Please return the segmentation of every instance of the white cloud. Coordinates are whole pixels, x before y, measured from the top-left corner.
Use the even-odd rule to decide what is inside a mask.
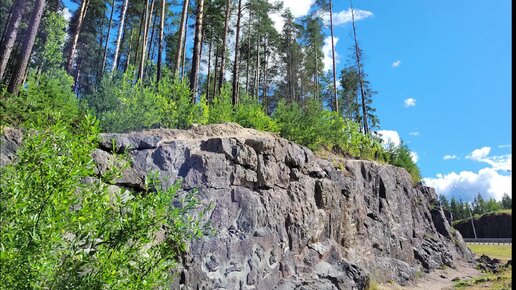
[[[380,130],[376,132],[379,134],[380,134],[381,139],[383,140],[383,144],[387,145],[391,143],[396,146],[399,146],[401,142],[400,139],[400,137],[397,131],[391,130]]]
[[[506,144],[497,146],[499,148],[510,148],[513,146],[510,144]]]
[[[324,67],[324,71],[327,71],[332,70],[332,53],[331,36],[329,36],[324,39],[324,44],[322,49],[323,51],[324,57],[323,61]],[[336,65],[339,63],[339,56],[335,48],[335,61]],[[339,39],[340,38],[334,37],[334,43],[335,47],[337,47],[336,46]]]
[[[445,175],[441,174],[437,174],[435,178],[423,178],[426,185],[434,187],[437,193],[464,199],[465,200],[472,200],[477,193],[481,193],[486,198],[493,198],[500,200],[503,194],[507,193],[512,197],[512,154],[501,155],[497,156],[488,156],[492,148],[487,146],[473,150],[466,158],[471,160],[485,163],[491,166],[481,169],[476,173],[471,171],[453,172]],[[442,159],[454,159],[455,155],[445,155]]]
[[[274,4],[278,2],[283,2],[283,9],[289,9],[294,17],[295,18],[301,17],[309,14],[310,10],[312,6],[315,2],[315,0],[279,0],[281,1],[275,0],[268,0],[269,3]],[[282,12],[278,13],[272,14],[270,16],[274,23],[274,26],[278,32],[281,32],[283,27],[284,23],[282,16],[281,17]]]
[[[481,161],[481,159],[485,158],[490,152],[491,148],[486,146],[479,149],[475,149],[471,154],[466,157],[467,159],[471,159],[477,161]]]
[[[483,162],[488,164],[492,166],[492,169],[497,170],[503,170],[507,171],[512,169],[512,154],[508,154],[495,156],[488,156],[492,148],[487,146],[479,149],[475,149],[472,153],[465,157],[474,161]]]
[[[417,153],[413,151],[411,151],[410,154],[410,156],[413,162],[416,163],[417,163],[419,157]]]
[[[412,107],[416,105],[416,100],[410,97],[411,98],[408,98],[404,100],[404,104],[405,108]]]
[[[410,132],[409,135],[417,137],[421,135],[421,133],[417,131],[412,131],[414,132]]]
[[[444,155],[443,158],[443,160],[451,160],[458,159],[457,155]]]
[[[401,60],[398,60],[392,63],[392,67],[395,68],[399,67],[401,63]]]
[[[348,8],[348,10],[344,10],[339,12],[334,12],[333,15],[333,25],[335,26],[352,22],[352,17],[351,8]],[[355,22],[366,18],[371,17],[374,15],[372,12],[364,10],[357,9],[353,9],[354,17]],[[330,18],[329,13],[325,13],[320,17],[322,18],[325,25],[329,25]]]
[[[476,173],[471,171],[453,172],[445,175],[441,174],[437,174],[435,178],[423,178],[424,183],[428,186],[434,187],[437,193],[447,196],[454,196],[458,199],[460,198],[467,201],[471,200],[480,192],[484,198],[494,198],[500,201],[503,194],[507,193],[512,197],[512,177],[510,176],[500,174],[498,171],[492,168],[483,168]]]
[[[64,17],[67,22],[69,22],[72,16],[71,12],[70,11],[67,7],[64,7],[60,12],[60,14]]]

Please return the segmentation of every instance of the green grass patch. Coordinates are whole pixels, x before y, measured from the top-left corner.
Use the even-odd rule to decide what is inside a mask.
[[[467,245],[470,250],[478,256],[484,254],[492,258],[496,258],[501,260],[505,263],[508,259],[512,259],[512,249],[511,245],[484,244],[476,244],[468,243]]]
[[[504,269],[498,274],[487,273],[481,276],[466,280],[460,281],[455,284],[455,289],[466,289],[470,290],[477,289],[495,289],[499,290],[512,289],[512,271],[511,267],[509,267]]]

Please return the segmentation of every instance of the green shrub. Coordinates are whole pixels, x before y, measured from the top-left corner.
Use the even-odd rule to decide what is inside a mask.
[[[241,97],[241,101],[235,110],[233,120],[239,124],[244,127],[260,130],[272,132],[279,132],[278,126],[274,120],[264,112],[262,105],[257,101],[245,95]]]
[[[410,150],[406,144],[402,141],[399,146],[389,146],[387,149],[387,161],[392,165],[404,168],[408,171],[411,176],[412,180],[416,185],[421,179],[421,177],[419,169],[416,163],[412,159]]]
[[[231,98],[231,88],[226,85],[224,85],[221,90],[221,92],[219,95],[215,96],[212,102],[209,106],[210,107],[209,111],[208,124],[215,124],[229,122],[233,121],[233,108]]]
[[[70,126],[58,119],[44,127],[28,130],[23,146],[18,150],[18,160],[14,164],[1,168],[0,201],[0,280],[3,289],[155,289],[169,284],[171,277],[170,270],[179,254],[185,250],[185,241],[204,235],[205,228],[200,222],[207,209],[201,209],[193,191],[180,199],[176,194],[179,185],[164,190],[150,178],[148,189],[154,189],[143,193],[134,193],[126,190],[110,191],[107,186],[99,182],[84,183],[84,179],[94,175],[94,164],[90,153],[96,146],[98,123],[93,117],[88,117],[76,126]],[[164,239],[156,239],[159,231],[164,232]]]
[[[10,95],[5,91],[2,93],[3,97],[0,104],[3,108],[2,117],[2,125],[27,126],[30,124],[45,124],[56,116],[66,123],[74,122],[79,117],[78,101],[71,89],[74,80],[62,70],[55,70],[44,74],[38,74],[32,71],[30,72],[27,80],[21,89],[19,95]]]

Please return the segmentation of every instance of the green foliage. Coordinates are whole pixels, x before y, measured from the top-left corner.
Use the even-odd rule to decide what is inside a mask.
[[[211,124],[224,123],[233,121],[233,108],[231,100],[231,88],[225,85],[221,88],[221,93],[214,98],[210,107],[210,112],[209,116],[208,121]]]
[[[94,164],[90,153],[96,146],[98,123],[93,117],[87,117],[76,126],[71,126],[57,118],[48,128],[38,127],[34,130],[29,130],[18,153],[18,161],[11,165],[1,168],[0,231],[2,238],[0,242],[0,284],[3,289],[154,289],[168,284],[172,278],[170,271],[177,257],[186,247],[185,241],[202,236],[206,229],[200,222],[208,208],[200,209],[194,192],[178,196],[178,185],[165,189],[161,188],[152,174],[148,181],[148,191],[144,193],[134,193],[127,190],[113,190],[99,182],[84,182],[87,178],[94,175]]]
[[[234,112],[233,120],[239,124],[244,127],[271,132],[280,132],[277,123],[269,116],[265,113],[262,106],[259,102],[252,98],[248,96],[242,96],[241,101],[237,107]]]
[[[55,70],[43,74],[39,74],[31,71],[26,82],[18,95],[9,95],[5,91],[1,94],[4,96],[0,101],[0,105],[5,109],[2,114],[2,124],[15,126],[22,125],[27,125],[31,123],[38,124],[45,124],[50,121],[53,117],[58,116],[63,121],[69,123],[73,122],[79,116],[78,103],[76,97],[71,90],[73,83],[73,79],[62,70]]]
[[[278,105],[274,114],[274,119],[278,125],[280,133],[283,137],[308,147],[313,150],[317,150],[323,148],[338,150],[342,151],[351,155],[367,159],[377,159],[381,154],[382,148],[379,140],[367,135],[362,134],[359,128],[359,124],[343,118],[337,113],[326,110],[316,101],[308,101],[305,106],[301,106],[296,103],[288,104],[282,101]]]
[[[205,102],[201,102],[195,105],[191,104],[190,92],[187,83],[176,78],[172,79],[165,75],[159,83],[153,82],[146,84],[139,81],[134,83],[134,70],[129,69],[122,77],[118,78],[107,76],[103,79],[100,88],[85,97],[87,105],[99,118],[103,130],[113,132],[124,132],[158,127],[177,128],[186,128],[194,123],[203,124],[207,122],[208,109]]]
[[[416,183],[420,182],[421,178],[420,172],[418,167],[414,161],[413,161],[411,156],[411,152],[407,145],[402,141],[399,146],[392,146],[392,145],[387,148],[387,161],[392,165],[404,168],[410,173],[413,182]]]
[[[63,50],[65,39],[67,22],[61,14],[57,12],[47,11],[47,15],[43,19],[42,26],[42,30],[40,33],[40,37],[36,41],[44,43],[41,45],[36,45],[36,47],[40,47],[40,49],[36,49],[33,53],[34,57],[34,61],[40,72],[47,72],[60,69],[63,62]]]

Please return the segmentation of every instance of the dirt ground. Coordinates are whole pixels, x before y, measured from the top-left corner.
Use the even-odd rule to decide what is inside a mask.
[[[441,269],[437,269],[418,278],[409,285],[405,286],[386,284],[379,284],[377,290],[407,290],[411,289],[432,290],[447,290],[452,289],[456,281],[451,281],[456,278],[463,280],[482,275],[480,271],[474,268],[472,264],[462,263],[457,264],[455,269],[451,268]]]

